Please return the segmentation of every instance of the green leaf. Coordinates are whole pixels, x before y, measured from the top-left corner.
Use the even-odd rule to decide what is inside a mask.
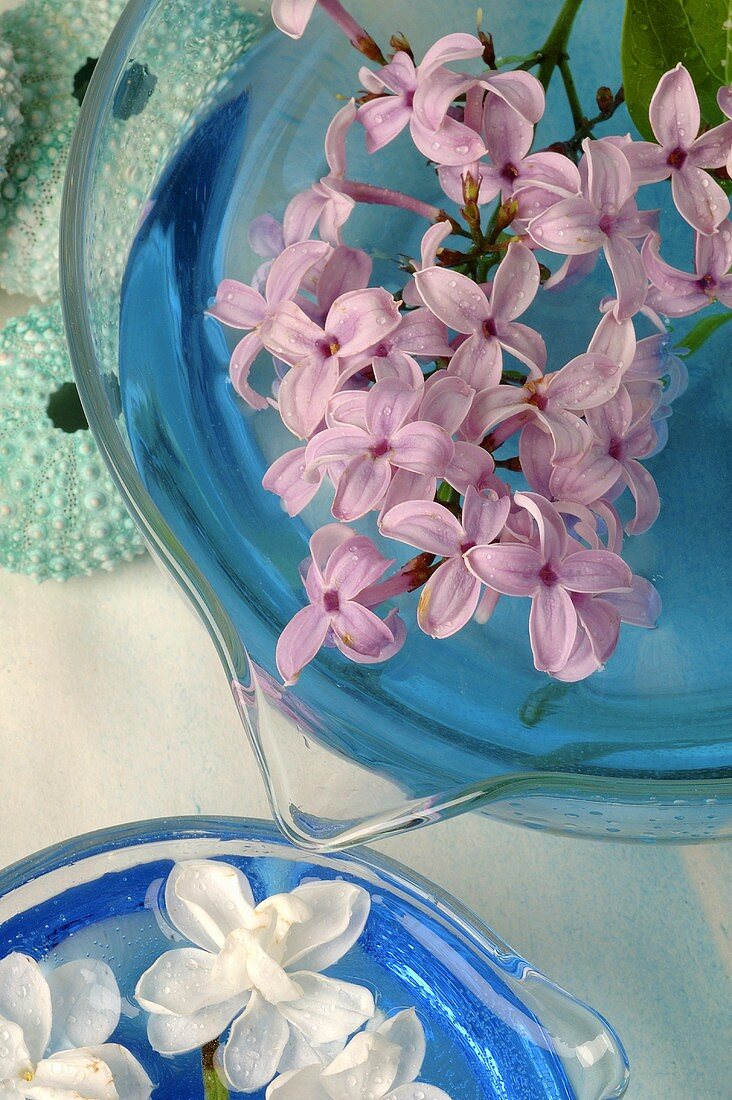
[[[719,87],[732,82],[732,0],[627,0],[622,38],[622,63],[625,97],[631,117],[643,137],[653,139],[648,120],[648,108],[660,76],[681,62],[690,72],[698,93],[703,121],[709,125],[717,125],[723,119],[715,99]]]
[[[685,349],[689,355],[698,351],[709,338],[723,325],[732,319],[732,310],[727,312],[705,317],[695,325],[677,346],[677,350]]]

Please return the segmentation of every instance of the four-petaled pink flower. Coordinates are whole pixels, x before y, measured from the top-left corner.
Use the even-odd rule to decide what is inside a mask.
[[[450,373],[460,376],[477,391],[497,385],[501,377],[503,348],[531,367],[542,369],[546,361],[546,349],[543,339],[531,329],[515,321],[530,305],[538,290],[540,278],[539,266],[533,254],[525,245],[517,241],[511,244],[490,288],[489,296],[467,276],[436,267],[417,272],[415,276],[416,288],[426,306],[452,330],[467,336],[455,353],[450,364]]]
[[[564,198],[530,221],[529,233],[538,246],[562,255],[590,255],[602,249],[612,273],[617,293],[615,312],[618,318],[632,317],[643,305],[648,287],[641,258],[632,240],[646,237],[653,228],[649,213],[638,210],[634,197],[636,191],[626,155],[627,145],[621,148],[607,140],[592,141],[586,138],[582,145],[587,159],[587,194]]]
[[[466,565],[466,555],[474,546],[490,544],[499,536],[505,525],[510,508],[509,497],[483,496],[472,486],[466,492],[461,523],[447,508],[433,501],[409,501],[392,508],[382,519],[380,529],[382,534],[444,559],[423,588],[418,607],[418,622],[424,632],[436,638],[448,637],[463,628],[476,611],[480,598],[482,584]]]
[[[732,261],[732,222],[724,221],[713,235],[696,234],[695,253],[695,274],[686,273],[676,269],[664,262],[659,255],[660,238],[654,234],[645,241],[642,250],[642,257],[646,272],[653,286],[648,298],[648,305],[668,316],[687,316],[715,301],[719,301],[732,309],[732,274],[728,274]]]
[[[592,434],[580,417],[587,409],[607,402],[617,390],[621,379],[621,367],[602,353],[588,352],[573,359],[557,372],[530,378],[521,386],[501,385],[486,389],[477,395],[463,427],[468,439],[479,441],[496,426],[514,417],[522,416],[527,423],[534,419],[553,437],[553,462],[559,463],[578,458],[588,450],[592,442]]]
[[[496,591],[511,596],[530,597],[532,601],[529,626],[531,644],[537,669],[550,672],[561,670],[572,654],[578,629],[578,613],[570,593],[596,594],[630,588],[632,577],[630,569],[618,555],[606,550],[585,550],[568,537],[564,522],[554,507],[542,497],[529,493],[516,493],[515,503],[530,512],[538,528],[538,545],[507,542],[475,547],[466,553],[467,565],[478,579]]]
[[[401,469],[432,477],[441,477],[454,454],[454,443],[445,429],[433,423],[412,419],[422,400],[421,392],[398,380],[386,379],[372,386],[365,399],[365,426],[344,425],[326,429],[313,437],[306,450],[307,469],[316,471],[321,467],[343,462],[344,467],[338,478],[332,513],[338,519],[349,521],[361,517],[381,502],[389,487],[394,469]]]
[[[327,244],[317,241],[306,241],[291,246],[280,253],[271,265],[266,281],[264,295],[252,287],[232,279],[222,280],[217,289],[216,300],[207,312],[226,325],[249,333],[235,347],[230,360],[230,376],[235,389],[250,406],[260,410],[268,407],[268,400],[251,387],[248,380],[252,364],[264,346],[261,336],[261,329],[267,319],[272,316],[278,305],[295,297],[305,275],[331,251]]]
[[[427,53],[418,68],[407,52],[397,51],[390,63],[375,72],[363,67],[360,74],[363,85],[373,97],[359,108],[358,120],[365,128],[367,149],[372,153],[384,147],[409,125],[412,139],[418,150],[431,160],[441,164],[462,164],[479,157],[485,152],[482,140],[472,129],[447,114],[454,99],[475,83],[475,78],[451,72],[443,67],[449,62],[478,57],[483,53],[483,45],[475,35],[455,33],[438,40]]]
[[[659,494],[653,477],[638,460],[654,453],[658,444],[658,436],[651,418],[653,409],[648,402],[641,402],[636,410],[626,388],[622,385],[612,399],[600,407],[587,410],[587,419],[593,433],[596,444],[614,460],[617,474],[617,485],[620,491],[627,484],[635,501],[635,516],[627,526],[628,533],[640,534],[648,530],[658,517],[660,510]]]
[[[302,670],[325,644],[333,644],[350,659],[358,663],[374,663],[391,657],[404,642],[405,632],[396,612],[391,612],[386,621],[381,620],[368,606],[370,592],[393,562],[384,558],[369,539],[340,524],[330,524],[314,533],[310,540],[311,560],[305,579],[305,585],[310,604],[298,611],[282,632],[276,650],[277,667],[286,685],[294,683]]]
[[[649,116],[651,128],[658,142],[632,142],[623,147],[636,183],[652,183],[671,177],[672,193],[676,207],[687,222],[702,234],[711,234],[730,212],[730,202],[721,187],[702,169],[722,167],[728,160],[732,143],[732,122],[727,122],[698,136],[701,119],[699,103],[692,79],[684,65],[680,63],[661,78],[650,103]]]
[[[309,438],[324,418],[329,400],[338,387],[340,366],[343,360],[358,354],[375,345],[398,327],[401,317],[393,297],[382,287],[349,292],[339,297],[331,307],[322,327],[315,323],[293,302],[287,301],[281,304],[260,328],[260,335],[265,347],[291,367],[282,380],[278,392],[278,403],[280,414],[286,426],[300,438]]]
[[[333,118],[326,133],[325,142],[325,151],[329,172],[327,176],[293,197],[286,208],[283,223],[284,241],[289,244],[310,238],[316,224],[322,239],[334,245],[341,244],[341,230],[355,208],[355,201],[339,189],[347,171],[346,154],[346,140],[348,132],[356,118],[356,103],[351,99]]]

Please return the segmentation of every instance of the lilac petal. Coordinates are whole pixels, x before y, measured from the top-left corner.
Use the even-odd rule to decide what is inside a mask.
[[[424,126],[414,114],[410,122],[410,132],[415,145],[422,154],[437,164],[454,165],[463,165],[478,159],[484,154],[485,150],[482,140],[475,132],[463,124],[447,116],[438,130],[432,130]]]
[[[464,494],[470,486],[480,489],[484,488],[494,477],[495,465],[493,458],[485,449],[469,442],[457,441],[455,445],[454,456],[445,473],[445,480],[460,493]]]
[[[577,167],[567,156],[551,151],[544,151],[527,156],[523,162],[519,181],[521,185],[537,183],[546,185],[561,198],[568,198],[581,192],[581,181]]]
[[[273,21],[278,29],[294,39],[299,39],[305,31],[316,5],[317,0],[272,0],[271,12]]]
[[[324,642],[329,628],[329,620],[321,608],[309,606],[300,610],[285,627],[278,641],[276,651],[276,664],[285,684],[289,685],[295,682],[303,668],[314,658]]]
[[[341,178],[345,176],[347,170],[345,146],[347,134],[357,117],[357,110],[354,99],[351,99],[333,118],[327,130],[324,145],[327,162],[331,173],[335,176]]]
[[[325,197],[319,221],[319,232],[322,239],[333,245],[341,244],[340,230],[349,218],[355,207],[355,200],[331,186],[329,180],[322,180],[319,186],[322,188]]]
[[[216,955],[208,951],[195,948],[183,948],[178,950],[166,951],[143,973],[136,986],[135,997],[142,1008],[149,1012],[188,1015],[217,1004],[246,992],[249,984],[246,974],[235,984],[224,983],[215,971]]]
[[[270,407],[267,399],[255,391],[249,384],[248,379],[252,364],[263,348],[262,339],[257,331],[248,334],[239,341],[232,352],[229,367],[229,373],[232,384],[237,393],[253,408],[260,410]]]
[[[657,487],[651,474],[639,462],[632,460],[627,460],[623,465],[626,482],[635,500],[636,509],[634,518],[627,526],[627,531],[631,534],[642,534],[650,528],[658,517],[660,510],[660,501]]]
[[[578,626],[573,647],[569,657],[561,669],[551,669],[550,673],[552,677],[563,682],[572,683],[580,681],[587,678],[599,669],[601,665],[594,651],[588,634],[580,620]]]
[[[527,403],[529,395],[525,389],[506,385],[499,385],[487,389],[479,393],[474,400],[471,410],[463,426],[463,432],[471,440],[479,442],[490,431],[502,422],[528,409]]]
[[[594,270],[597,260],[598,252],[592,252],[587,254],[570,256],[554,274],[544,283],[544,289],[552,291],[556,289],[568,290],[575,285]]]
[[[438,372],[429,379],[424,388],[424,396],[419,408],[418,419],[439,425],[451,436],[458,431],[470,409],[475,392],[473,388],[460,377]]]
[[[404,502],[422,500],[433,502],[437,486],[437,482],[434,476],[419,474],[403,469],[394,469],[389,487],[382,503],[379,522],[394,507]]]
[[[375,356],[372,362],[374,374],[377,382],[388,380],[400,381],[416,391],[421,391],[424,384],[424,377],[418,363],[410,354],[393,348],[386,356]]]
[[[454,443],[445,430],[439,426],[425,422],[416,422],[403,426],[391,439],[390,460],[396,466],[421,474],[440,477],[449,464],[454,453]]]
[[[245,330],[254,328],[264,320],[267,312],[267,305],[261,294],[250,286],[231,279],[224,279],[219,283],[214,304],[207,310],[208,314],[230,327]]]
[[[622,622],[650,629],[654,628],[662,610],[659,593],[650,581],[635,574],[631,582],[631,588],[627,591],[608,593],[605,599],[618,609]]]
[[[389,1100],[413,1100],[417,1095],[422,1100],[450,1100],[448,1094],[438,1087],[420,1082],[416,1087],[414,1084],[408,1084],[402,1085],[392,1091],[389,1095]]]
[[[543,87],[537,79],[529,73],[521,71],[512,71],[501,73],[491,73],[484,82],[488,90],[502,99],[525,119],[534,124],[538,123],[544,113],[545,99]]]
[[[417,86],[417,72],[413,59],[404,51],[398,51],[394,56],[391,62],[381,68],[375,75],[382,85],[398,96],[406,96],[415,91]]]
[[[699,277],[678,270],[665,263],[661,258],[658,251],[660,239],[657,235],[650,235],[642,245],[641,256],[646,275],[659,292],[658,305],[667,316],[683,316],[707,305],[708,299],[705,293],[699,287]],[[707,241],[714,238],[699,236],[698,239]]]
[[[700,234],[696,234],[695,251],[695,264],[697,275],[702,276],[708,274],[717,280],[721,280],[726,276],[732,265],[732,223],[726,221],[721,224],[713,235],[707,236]]]
[[[375,458],[369,452],[352,460],[341,475],[332,508],[332,512],[335,518],[347,521],[354,520],[364,515],[379,503],[388,489],[391,476],[390,462],[386,456]]]
[[[310,481],[304,478],[305,465],[305,447],[300,447],[282,454],[266,471],[262,483],[265,489],[281,497],[284,506],[290,516],[298,515],[310,502],[319,490],[322,480],[322,475]]]
[[[368,429],[375,441],[388,440],[409,420],[416,410],[421,398],[420,391],[412,389],[409,385],[396,379],[392,380],[387,379],[376,383],[368,393],[365,412]]]
[[[590,202],[603,215],[614,216],[620,211],[633,192],[630,164],[624,154],[619,148],[607,141],[586,139],[582,144],[587,158],[588,180],[588,191]]]
[[[468,487],[463,507],[463,524],[467,538],[476,545],[485,545],[497,539],[505,526],[511,506],[510,497],[492,498],[484,496],[472,487]]]
[[[624,561],[617,555],[605,550],[583,550],[572,554],[565,558],[559,570],[560,583],[571,591],[583,593],[599,593],[629,587],[631,582],[631,571]]]
[[[107,964],[100,960],[90,959],[77,959],[64,964],[51,971],[48,976],[48,983],[51,995],[53,1028],[50,1049],[75,1048],[105,1043],[119,1023],[121,1008],[120,993],[115,976]]]
[[[620,616],[613,604],[604,598],[583,600],[577,605],[577,612],[580,623],[589,638],[592,649],[597,659],[601,664],[605,664],[616,648],[619,635],[620,621]]]
[[[18,1026],[21,1030],[23,1040],[33,1062],[38,1062],[45,1052],[51,1032],[52,1020],[52,1009],[51,992],[37,962],[29,956],[18,952],[12,952],[0,960],[0,1018]]]
[[[575,463],[568,465],[557,465],[552,468],[549,479],[550,495],[557,499],[591,505],[605,496],[616,484],[620,475],[619,463],[600,447],[593,447]]]
[[[423,79],[430,75],[435,69],[454,61],[460,61],[481,56],[484,48],[482,42],[476,36],[465,33],[453,33],[439,39],[426,53],[418,70],[419,78]]]
[[[414,1009],[408,1009],[398,1013],[384,1022],[378,1029],[377,1033],[400,1049],[399,1062],[391,1089],[414,1082],[419,1075],[426,1053],[426,1043],[424,1029]]]
[[[386,337],[399,326],[401,319],[398,308],[392,296],[382,288],[369,288],[349,292],[338,298],[328,313],[325,326],[325,332],[337,339],[339,346],[338,356],[348,356],[364,351]]]
[[[325,587],[323,577],[327,564],[331,556],[341,544],[354,536],[354,530],[339,523],[330,523],[316,530],[311,537],[309,543],[312,561],[320,577],[319,595]]]
[[[262,342],[269,352],[291,365],[318,351],[324,337],[323,331],[293,301],[285,301],[280,304],[269,319],[261,326],[260,333]]]
[[[488,622],[492,616],[500,599],[500,594],[489,588],[486,588],[479,602],[474,615],[475,621],[482,625]]]
[[[512,321],[526,311],[533,301],[539,288],[540,278],[539,265],[532,251],[519,241],[515,241],[510,244],[493,280],[491,295],[491,309],[494,320]]]
[[[360,886],[334,881],[315,880],[301,884],[291,892],[294,897],[304,901],[311,913],[307,921],[291,925],[285,936],[285,953],[281,963],[289,971],[297,962],[298,968],[320,972],[336,964],[353,946],[362,934],[370,910],[371,900],[369,893]]]
[[[552,461],[554,445],[551,435],[537,421],[532,421],[523,428],[519,442],[519,451],[522,473],[533,490],[549,498],[553,496],[562,497],[561,493],[553,494],[550,487],[550,478],[553,472]],[[566,467],[559,467],[562,471]]]
[[[455,353],[448,368],[450,376],[459,378],[477,392],[497,386],[500,381],[502,369],[502,357],[501,344],[495,336],[484,337],[482,332],[478,332],[463,341]]]
[[[421,124],[431,131],[435,131],[441,126],[452,103],[467,92],[475,83],[474,78],[452,72],[438,67],[425,78],[420,75],[419,83],[413,99],[413,109],[415,116]]]
[[[630,367],[636,353],[637,346],[634,328],[631,319],[618,320],[611,310],[602,317],[588,346],[589,353],[596,353],[606,357],[619,366],[622,372]]]
[[[266,260],[272,260],[282,252],[285,246],[282,225],[268,212],[255,218],[250,222],[247,234],[249,245],[256,254]]]
[[[336,388],[338,381],[337,362],[333,356],[325,360],[316,359],[306,360],[290,369],[281,382],[278,392],[278,407],[283,421],[290,431],[300,438],[307,439],[316,431],[324,418],[329,400]]]
[[[451,329],[464,334],[472,334],[479,329],[483,321],[490,317],[490,309],[487,297],[467,276],[436,267],[431,267],[415,273],[415,282],[419,293],[425,305],[442,321]]]
[[[234,1022],[223,1050],[223,1066],[225,1075],[232,1088],[237,1091],[254,1092],[264,1088],[275,1075],[289,1036],[289,1026],[276,1005],[271,1004],[255,989],[245,1010]]]
[[[416,357],[432,358],[441,357],[449,358],[453,352],[448,342],[447,327],[427,308],[418,308],[404,315],[401,324],[392,337],[396,347]]]
[[[346,292],[367,288],[372,270],[372,262],[369,256],[361,250],[340,245],[333,250],[318,279],[317,288],[318,305],[322,313],[326,314],[338,298]]]
[[[617,392],[621,379],[621,370],[618,364],[606,356],[595,352],[588,352],[574,358],[559,371],[549,377],[550,381],[547,398],[548,408],[553,411],[557,408],[582,412],[586,409],[604,404]]]
[[[398,136],[410,122],[411,110],[400,96],[383,96],[365,103],[358,109],[358,122],[363,126],[366,133],[366,145],[368,152],[372,154],[383,148]]]
[[[716,299],[729,309],[732,309],[732,277],[726,277],[719,282],[716,288]]]
[[[370,435],[358,426],[344,425],[322,430],[312,437],[305,450],[305,465],[308,472],[334,462],[349,462],[369,449]]]
[[[415,500],[400,504],[386,512],[380,524],[380,532],[386,537],[400,541],[423,551],[444,557],[450,557],[460,554],[461,545],[465,540],[466,534],[461,524],[447,508],[433,501]]]
[[[383,557],[368,536],[356,535],[341,543],[331,556],[324,572],[324,578],[327,589],[335,589],[344,600],[352,600],[363,590],[376,583],[393,562]]]
[[[554,442],[553,463],[562,463],[575,461],[588,451],[592,443],[592,433],[588,426],[577,415],[559,408],[535,413],[551,434]]]
[[[279,1074],[271,1083],[267,1089],[266,1100],[330,1100],[321,1083],[322,1065],[319,1063],[308,1065],[301,1069],[290,1070]]]
[[[365,409],[367,392],[363,390],[340,390],[330,397],[326,419],[329,427],[334,427],[346,425],[355,426],[367,432]]]
[[[682,168],[674,171],[672,175],[672,192],[675,205],[683,218],[699,232],[706,235],[712,234],[716,227],[730,214],[730,201],[718,183],[703,170],[690,164],[685,164]]]
[[[708,131],[697,138],[689,152],[688,162],[700,168],[720,168],[724,166],[730,154],[730,148],[732,144],[732,122],[727,122]]]
[[[289,245],[306,240],[310,237],[316,224],[322,213],[326,200],[325,195],[311,187],[306,190],[295,195],[286,208],[283,220],[284,241]]]
[[[482,584],[466,567],[461,556],[456,556],[440,565],[423,588],[419,601],[417,615],[419,625],[423,632],[435,638],[449,637],[463,628],[472,617],[478,605]]]
[[[667,156],[663,149],[654,143],[642,141],[635,141],[622,150],[630,166],[633,182],[637,185],[658,182],[667,178],[671,173],[671,168],[668,163]]]
[[[688,149],[699,130],[701,118],[698,100],[692,79],[685,67],[680,62],[676,67],[663,75],[659,81],[649,107],[649,118],[652,130],[660,145],[670,151],[677,148]]]
[[[528,228],[530,236],[539,246],[563,255],[580,255],[593,252],[600,248],[606,238],[599,226],[599,217],[597,211],[588,200],[580,196],[560,200],[544,212],[531,220]]]
[[[623,439],[629,430],[632,422],[633,410],[631,401],[627,391],[622,385],[611,399],[600,406],[587,410],[587,420],[596,438],[604,444],[609,445],[616,439]]]
[[[635,246],[625,237],[613,235],[605,240],[604,252],[612,273],[617,293],[617,300],[614,313],[619,320],[634,316],[644,304],[647,292],[647,281],[641,257]]]
[[[393,636],[388,627],[373,612],[354,601],[347,601],[332,619],[332,627],[338,648],[347,655],[349,651],[377,658],[382,654],[383,650],[392,644]]]
[[[474,547],[465,554],[466,564],[476,577],[495,591],[511,596],[532,596],[540,583],[538,575],[542,565],[541,557],[533,547],[517,543],[504,543],[481,547]]]
[[[514,499],[516,504],[524,508],[529,512],[536,523],[539,533],[541,552],[545,561],[560,561],[564,556],[567,545],[567,538],[565,525],[561,516],[552,504],[539,495],[531,493],[516,493]]]
[[[504,100],[495,95],[486,97],[484,111],[487,124],[484,128],[485,143],[490,157],[494,164],[501,167],[510,164],[518,166],[530,149],[534,134],[534,129],[531,123]]]
[[[543,337],[534,330],[519,322],[498,322],[495,326],[497,336],[502,346],[512,355],[531,368],[542,372],[546,364],[547,354],[546,347]]]
[[[270,270],[266,285],[266,298],[270,307],[277,306],[282,302],[291,300],[297,292],[305,276],[315,265],[326,257],[330,251],[330,246],[324,242],[308,240],[289,246],[275,259]]]
[[[549,586],[542,585],[535,594],[532,604],[529,622],[530,640],[536,668],[541,671],[560,669],[565,665],[572,651],[577,631],[577,614],[568,592],[559,585]]]

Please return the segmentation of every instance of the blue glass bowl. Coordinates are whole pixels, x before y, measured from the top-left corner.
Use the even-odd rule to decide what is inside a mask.
[[[372,896],[371,915],[358,945],[327,973],[371,987],[380,1009],[387,1013],[414,1006],[427,1034],[428,1052],[420,1079],[444,1088],[455,1100],[610,1100],[625,1093],[629,1074],[622,1045],[603,1018],[543,977],[455,901],[402,866],[367,851],[336,855],[309,854],[288,844],[272,826],[262,822],[231,819],[184,818],[145,822],[95,833],[52,847],[0,873],[0,958],[12,950],[27,953],[50,968],[84,957],[100,958],[112,967],[124,998],[131,1002],[137,977],[169,946],[155,909],[159,886],[176,860],[219,858],[239,866],[249,878],[256,899],[294,888],[303,878],[343,878],[363,886]],[[147,1043],[145,1014],[126,1009],[114,1038],[136,1054],[156,1086],[152,1100],[193,1100],[201,1094],[200,1061],[196,1053],[173,1059],[158,1058]]]
[[[201,11],[188,0],[132,0],[95,71],[70,155],[62,229],[62,279],[67,327],[79,388],[95,436],[155,556],[187,593],[212,637],[260,762],[277,818],[289,836],[306,845],[342,846],[477,807],[506,820],[574,834],[668,840],[718,837],[732,832],[732,593],[727,564],[731,535],[729,439],[732,374],[716,368],[730,356],[722,328],[690,362],[691,386],[675,406],[669,447],[649,463],[663,495],[662,518],[649,534],[629,541],[630,565],[656,582],[665,605],[658,630],[624,628],[618,651],[604,671],[575,686],[554,683],[533,669],[526,629],[527,601],[502,601],[492,621],[437,643],[413,629],[400,655],[382,667],[353,666],[325,650],[290,691],[278,689],[274,661],[275,639],[304,600],[298,571],[310,532],[328,518],[328,500],[318,498],[295,522],[261,486],[262,472],[289,443],[274,412],[252,414],[236,397],[228,380],[228,334],[204,312],[223,274],[247,280],[260,261],[247,246],[247,223],[266,209],[281,217],[287,197],[323,174],[322,135],[337,92],[349,91],[355,80],[353,59],[336,32],[319,12],[299,45],[273,32],[262,3],[216,0]],[[601,265],[579,293],[540,295],[526,319],[546,334],[552,370],[585,348],[596,322],[595,304],[610,287],[607,270]],[[582,7],[571,47],[581,97],[590,104],[599,83],[617,87],[621,0]],[[414,4],[353,0],[377,39],[399,26],[420,50],[442,33],[475,25],[473,0]],[[374,252],[378,277],[394,282],[386,252],[417,254],[421,226],[408,216],[380,208],[354,218],[346,239]],[[520,54],[542,42],[559,5],[499,0],[488,10],[500,53]],[[379,161],[391,184],[430,198],[431,176],[395,142]],[[544,131],[555,137],[571,125],[560,88],[551,87]],[[354,177],[374,179],[374,168],[356,147],[351,164]],[[690,241],[681,231],[666,253],[684,264]],[[132,76],[145,68],[154,76],[131,101]],[[662,187],[647,202],[669,201]],[[621,111],[612,129],[631,125]]]

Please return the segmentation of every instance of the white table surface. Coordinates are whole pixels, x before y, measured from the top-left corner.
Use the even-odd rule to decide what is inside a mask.
[[[0,570],[0,863],[0,867],[57,841],[112,824],[168,815],[207,814],[270,817],[263,787],[214,651],[198,621],[149,559],[143,557],[108,574],[43,585]],[[539,969],[602,1012],[618,1030],[631,1060],[630,1100],[732,1100],[732,844],[672,848],[601,843],[545,836],[473,814],[383,843],[380,848],[455,894]],[[0,323],[27,303],[0,295]]]

